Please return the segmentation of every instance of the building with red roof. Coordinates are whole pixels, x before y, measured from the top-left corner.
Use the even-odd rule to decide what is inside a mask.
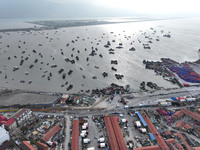
[[[3,121],[7,121],[7,120],[4,116],[0,115],[0,122]]]
[[[30,141],[23,141],[23,142],[19,144],[21,145],[19,145],[22,150],[37,150],[28,142]]]
[[[182,117],[184,114],[182,111],[177,111],[171,116],[176,120]]]
[[[194,119],[195,120],[200,121],[200,114],[194,113],[184,108],[183,107],[181,111],[187,115],[188,116]]]
[[[113,129],[111,121],[109,116],[105,116],[104,119],[106,127],[109,140],[109,142],[110,148],[115,150],[119,150],[119,148],[116,137],[114,131],[114,129]]]
[[[46,133],[42,138],[42,139],[44,142],[48,142],[57,132],[61,130],[60,126],[57,125],[55,126]]]
[[[166,142],[167,144],[174,143],[175,143],[175,139],[167,139]]]
[[[148,126],[150,130],[153,134],[156,139],[158,144],[162,150],[170,150],[168,146],[162,137],[153,124],[146,113],[144,111],[140,111],[140,113],[144,119]]]
[[[16,112],[13,116],[13,118],[15,118],[18,124],[18,125],[22,124],[25,120],[30,119],[32,116],[33,115],[31,110],[27,109],[20,109],[20,110]]]
[[[182,121],[178,121],[178,122],[175,127],[178,128],[182,129],[185,124],[186,123]]]
[[[144,147],[134,148],[134,150],[161,150],[159,146],[157,145],[152,145],[154,146],[150,146]]]
[[[169,147],[170,146],[172,150],[179,150],[175,147],[176,146],[171,143],[169,143]]]
[[[183,146],[179,143],[176,143],[176,145],[178,149],[179,150],[184,150]]]
[[[187,148],[189,150],[193,149],[192,148],[187,142],[186,140],[181,133],[177,133],[173,135],[180,137],[182,141]]]
[[[105,122],[108,135],[109,139],[109,144],[111,149],[118,150],[127,150],[127,147],[125,142],[120,128],[117,120],[119,119],[115,116],[105,116],[104,118]]]
[[[79,150],[79,120],[74,120],[72,124],[72,140],[71,149],[74,150]]]
[[[120,128],[118,123],[117,118],[116,116],[111,116],[110,118],[112,125],[112,126],[114,130],[115,135],[117,140],[118,145],[120,150],[127,150],[127,147],[125,142]]]
[[[186,124],[185,123],[184,128],[187,130],[191,130],[192,128],[190,125]]]
[[[13,118],[8,119],[10,120],[5,121],[1,121],[0,123],[5,125],[5,127],[8,127],[10,129],[16,128],[17,127],[16,120]]]
[[[48,150],[49,148],[46,144],[42,143],[39,141],[36,142],[36,143],[38,147],[44,150]]]

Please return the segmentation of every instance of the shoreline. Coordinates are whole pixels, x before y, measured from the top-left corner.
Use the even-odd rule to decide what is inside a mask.
[[[66,110],[88,110],[101,109],[105,109],[101,103],[106,103],[106,98],[107,98],[112,95],[106,95],[102,96],[99,98],[95,98],[96,100],[92,105],[88,106],[81,106],[77,105],[73,106],[68,105],[64,106],[60,105],[55,105],[60,101],[62,93],[51,93],[54,95],[50,95],[47,93],[37,92],[33,91],[11,90],[10,92],[6,93],[0,94],[0,100],[6,97],[10,99],[10,97],[14,98],[16,102],[17,101],[15,97],[21,97],[25,100],[23,97],[25,94],[25,97],[32,97],[33,99],[37,97],[44,97],[40,99],[40,102],[36,102],[31,101],[31,103],[27,103],[23,102],[3,105],[0,105],[1,110],[2,109],[11,108],[19,108],[23,107],[36,109],[45,108],[47,109],[50,108],[53,110],[55,109]],[[151,99],[155,98],[154,102],[158,100],[155,99],[158,97],[162,97],[166,99],[166,97],[170,97],[170,95],[180,95],[177,93],[187,93],[187,95],[191,92],[197,91],[198,92],[200,90],[199,87],[186,87],[182,88],[173,88],[160,90],[156,90],[152,92],[149,91],[143,92],[140,91],[136,92],[125,93],[120,96],[133,96],[134,102],[136,99],[138,104],[140,99],[145,99],[143,98],[148,97]],[[142,107],[140,106],[131,102],[132,103],[128,104],[131,107]],[[46,99],[46,97],[50,98],[52,99],[45,102],[41,102]],[[144,107],[148,107],[148,105],[146,105],[142,106]],[[151,106],[155,105],[153,104],[148,104]],[[88,95],[92,96],[92,93]],[[68,95],[72,95],[74,94],[70,94]],[[19,100],[22,101],[24,100]]]
[[[132,19],[136,19],[136,20],[128,21],[120,21],[116,22],[108,21],[99,21],[99,19],[95,19],[81,20],[52,20],[34,21],[23,21],[23,22],[32,24],[35,27],[27,28],[22,28],[4,29],[0,29],[0,32],[10,32],[27,31],[27,32],[34,31],[52,30],[63,28],[79,27],[86,26],[106,25],[112,24],[129,23],[140,22],[153,21],[166,20],[179,19],[183,19],[185,18],[181,18],[177,17],[179,18],[159,18],[155,19],[149,18],[139,18],[140,19],[142,20],[137,20],[138,19],[138,18],[134,18]],[[36,27],[36,25],[43,26],[41,27]],[[59,23],[60,21],[60,25]]]

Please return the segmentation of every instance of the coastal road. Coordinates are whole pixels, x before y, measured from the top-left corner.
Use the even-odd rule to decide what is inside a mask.
[[[128,95],[135,97],[131,99],[130,98],[127,105],[131,107],[132,106],[140,106],[142,104],[147,104],[157,103],[157,100],[164,99],[170,99],[172,97],[187,96],[196,94],[200,93],[200,88],[198,87],[194,87],[196,88],[186,88],[174,90],[167,91],[165,90],[161,91],[157,91],[154,93],[147,93],[139,95],[135,94],[130,94]],[[117,98],[110,102],[110,104],[108,104],[106,109],[108,110],[121,109],[125,106],[120,103],[118,103],[118,102],[119,96],[116,96]],[[116,105],[119,105],[119,108],[116,108]],[[123,95],[122,96],[123,98]]]

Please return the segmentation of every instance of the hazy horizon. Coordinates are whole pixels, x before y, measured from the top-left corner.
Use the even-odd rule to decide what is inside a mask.
[[[137,0],[108,0],[110,1],[102,0],[77,0],[75,1],[69,0],[14,0],[16,1],[11,0],[0,0],[0,18],[13,19],[22,18],[57,18],[61,19],[66,18],[91,18],[114,17],[172,17],[182,17],[199,16],[200,12],[198,8],[198,0],[189,0],[191,1],[185,0],[184,1],[176,0],[177,1],[170,0],[163,2],[156,0],[146,1],[148,0],[135,1]]]

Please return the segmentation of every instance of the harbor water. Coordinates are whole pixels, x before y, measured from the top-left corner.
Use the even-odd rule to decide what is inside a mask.
[[[156,61],[163,57],[172,59],[179,62],[190,61],[195,61],[199,58],[198,53],[200,37],[200,18],[183,18],[181,19],[158,20],[152,21],[141,21],[130,23],[124,23],[100,25],[75,27],[36,31],[27,32],[23,31],[11,32],[0,32],[0,86],[16,89],[51,92],[67,92],[74,93],[83,90],[98,88],[102,88],[114,83],[121,85],[125,85],[129,84],[134,91],[138,91],[141,81],[149,82],[147,81],[155,82],[158,86],[166,88],[173,88],[178,86],[166,81],[160,76],[156,76],[153,70],[146,70],[142,60],[149,60]],[[116,73],[125,76],[118,80],[115,76]],[[71,60],[75,60],[74,64],[65,61],[66,57]],[[145,49],[143,44],[148,44],[151,49]],[[118,64],[111,64],[111,60],[117,60]],[[66,89],[69,85],[73,85],[72,89],[68,91]],[[109,48],[104,47],[109,40],[110,44]],[[109,73],[107,77],[102,76],[103,72]],[[61,74],[66,73],[66,77],[64,80]],[[59,69],[64,69],[63,73],[58,73]],[[111,48],[114,50],[112,54],[108,53]],[[93,49],[96,55],[90,56]],[[17,71],[13,71],[14,67],[19,67]],[[129,51],[133,46],[136,51]],[[117,68],[117,71],[112,70],[111,67]],[[26,27],[33,27],[33,24],[30,24]],[[68,75],[69,70],[74,71]],[[171,37],[162,36],[169,34]],[[121,48],[117,48],[121,42]],[[20,65],[22,59],[25,61]],[[27,84],[31,80],[31,84]],[[50,80],[47,79],[50,75]],[[32,68],[29,67],[33,64]],[[56,65],[56,67],[51,66]]]

